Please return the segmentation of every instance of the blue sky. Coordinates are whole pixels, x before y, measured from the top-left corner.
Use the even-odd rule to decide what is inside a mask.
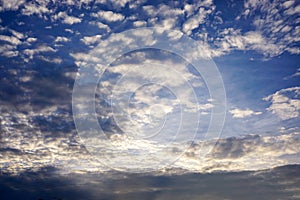
[[[84,69],[85,65],[97,62],[96,58],[110,52],[96,53],[109,38],[127,30],[148,27],[158,27],[167,32],[178,31],[198,42],[207,56],[215,63],[223,81],[226,97],[225,123],[220,137],[225,138],[253,135],[281,137],[281,135],[298,134],[300,130],[300,56],[300,28],[299,24],[300,4],[296,1],[265,0],[225,1],[171,1],[121,0],[117,1],[103,0],[56,1],[52,0],[0,0],[0,76],[1,80],[2,128],[8,136],[11,132],[21,131],[14,124],[14,120],[24,121],[25,127],[39,130],[41,134],[48,132],[46,123],[54,123],[56,128],[54,132],[67,131],[69,143],[73,144],[76,133],[70,114],[72,90],[77,71]],[[200,135],[207,129],[213,108],[217,108],[217,103],[210,99],[204,77],[193,74],[185,62],[168,53],[141,50],[121,57],[107,70],[108,76],[104,76],[99,88],[100,123],[109,131],[116,132],[123,128],[124,132],[132,133],[136,130],[149,132],[154,130],[153,125],[167,115],[171,118],[178,112],[179,99],[183,105],[182,109],[186,111],[183,131],[190,132],[196,128],[189,124],[196,118],[195,113],[199,112],[201,116],[199,131]],[[137,88],[135,82],[140,83],[148,76],[157,83],[137,89],[129,109],[119,106],[113,114],[102,100],[108,100],[113,90],[118,96]],[[185,83],[189,83],[198,92],[199,110],[192,112],[196,100],[192,100],[192,92]],[[169,123],[166,133],[168,137],[176,126],[178,117]],[[171,89],[169,95],[161,94],[163,84]],[[19,144],[18,148],[25,148],[15,135],[12,140]],[[112,100],[114,104],[123,103],[121,97]],[[162,66],[173,66],[174,72]],[[65,124],[56,122],[56,120],[65,119]],[[151,67],[157,71],[150,71],[151,63],[158,63]],[[142,70],[133,67],[137,62]],[[118,81],[121,89],[114,89]],[[123,119],[122,115],[125,111],[129,115]],[[135,122],[130,121],[128,116],[134,117]],[[171,98],[175,91],[178,98]],[[138,35],[146,40],[148,36]],[[187,81],[179,81],[183,76]],[[147,96],[154,97],[150,102]],[[62,143],[63,137],[58,136]],[[120,79],[126,76],[130,79]],[[143,94],[142,89],[148,92]],[[121,40],[125,43],[129,41]]]

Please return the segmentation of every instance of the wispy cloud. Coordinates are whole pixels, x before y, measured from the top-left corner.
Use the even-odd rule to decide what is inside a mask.
[[[29,56],[30,59],[33,59],[33,57],[36,53],[37,54],[45,52],[54,52],[58,51],[56,50],[51,47],[44,44],[42,45],[41,45],[34,49],[26,49],[22,52],[26,55]]]
[[[261,50],[266,50],[266,57],[271,56],[271,57],[279,55],[286,51],[295,54],[299,54],[300,50],[295,44],[299,39],[299,29],[295,26],[295,22],[293,19],[296,15],[300,13],[300,5],[297,5],[295,1],[284,1],[280,0],[272,1],[263,0],[265,1],[249,0],[244,3],[245,10],[242,15],[237,18],[244,17],[249,19],[253,18],[252,24],[256,27],[256,31],[261,32],[265,39],[267,38],[266,42],[273,45],[273,48],[266,49],[262,48]],[[258,17],[254,17],[257,12],[261,13]]]

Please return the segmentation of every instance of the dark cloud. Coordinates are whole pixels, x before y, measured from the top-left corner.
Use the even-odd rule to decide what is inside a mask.
[[[104,199],[109,200],[124,199],[187,199],[210,199],[214,200],[221,199],[242,199],[246,200],[261,199],[271,199],[275,198],[282,199],[297,199],[300,194],[298,189],[300,165],[292,165],[269,170],[254,172],[223,173],[201,174],[193,174],[154,176],[147,174],[132,174],[120,173],[98,174],[89,173],[87,174],[75,174],[59,175],[54,167],[45,167],[36,172],[25,172],[18,176],[0,175],[1,200],[20,199],[28,200],[49,199],[53,200],[64,199],[91,199]]]

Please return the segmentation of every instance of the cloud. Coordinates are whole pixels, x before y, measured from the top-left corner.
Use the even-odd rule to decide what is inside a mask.
[[[206,22],[207,15],[211,13],[213,11],[209,10],[206,10],[202,7],[201,7],[196,15],[193,16],[188,19],[187,20],[183,25],[182,29],[184,33],[188,34],[186,35],[191,35],[192,31],[193,30],[197,28],[202,24]]]
[[[157,8],[153,6],[149,5],[145,6],[143,6],[143,11],[144,9],[147,13],[149,15],[153,17],[157,17],[158,15],[166,19],[170,18],[169,19],[173,18],[177,19],[177,17],[183,15],[184,13],[183,9],[171,7],[167,5],[161,4],[159,4]]]
[[[282,165],[293,164],[295,159],[298,157],[300,150],[299,146],[300,138],[300,134],[297,132],[289,134],[274,136],[268,136],[250,135],[242,137],[236,137],[221,139],[217,140],[213,150],[202,160],[197,161],[203,152],[203,146],[208,144],[213,141],[208,141],[207,143],[195,142],[175,164],[187,169],[199,171],[212,171],[221,170],[228,171],[253,170],[266,169]],[[194,159],[192,163],[192,159]]]
[[[297,72],[295,72],[295,73],[291,75],[291,77],[295,77],[300,76],[300,67],[299,69],[298,67]]]
[[[86,36],[79,40],[81,41],[86,45],[90,45],[100,42],[102,36],[100,35],[97,35],[93,36]]]
[[[168,5],[160,4],[156,7],[149,5],[143,6],[142,8],[149,17],[145,20],[144,18],[145,22],[139,20],[135,22],[134,23],[135,26],[142,26],[138,24],[143,22],[144,26],[146,25],[146,21],[150,24],[153,26],[159,26],[167,30],[174,29],[178,29],[179,23],[179,18],[183,17],[184,15],[184,11],[180,8],[175,8]]]
[[[31,43],[33,43],[37,41],[37,38],[31,37],[30,37],[26,39],[26,42]]]
[[[296,72],[294,74],[284,77],[283,80],[287,80],[292,78],[300,76],[300,68],[298,68]]]
[[[17,173],[23,172],[29,169],[33,171],[46,166],[55,166],[64,172],[71,173],[80,170],[84,172],[94,171],[98,172],[111,170],[102,164],[89,153],[85,149],[83,144],[79,143],[80,139],[69,130],[60,127],[68,127],[67,123],[72,120],[71,116],[61,111],[56,107],[51,107],[44,110],[42,116],[29,111],[28,115],[17,112],[4,113],[0,116],[4,139],[0,141],[2,158],[0,162],[2,172]],[[266,169],[282,165],[293,164],[298,157],[300,150],[299,146],[300,138],[300,134],[295,132],[290,134],[271,136],[250,135],[236,138],[235,137],[216,140],[204,141],[195,141],[190,145],[178,143],[175,147],[165,149],[163,160],[171,158],[175,156],[177,151],[185,151],[172,165],[174,174],[179,169],[192,172],[196,172],[231,171],[257,170]],[[153,153],[164,146],[158,143],[153,143],[149,141],[136,139],[120,134],[114,134],[105,142],[109,142],[113,145],[114,149],[106,149],[109,151],[103,156],[113,156],[110,161],[113,166],[117,166],[121,163],[135,163],[143,154],[136,153],[135,156],[128,156],[125,152],[129,151]],[[214,146],[211,152],[203,158],[203,147]],[[142,165],[156,168],[152,164],[157,161],[144,159]],[[57,132],[56,136],[48,137],[53,129]],[[22,134],[22,129],[28,130],[27,134]],[[18,126],[15,126],[16,120],[18,121]],[[116,154],[123,151],[123,154]]]
[[[142,27],[147,25],[147,22],[145,21],[140,20],[138,21],[134,21],[133,24],[135,27]]]
[[[205,103],[207,104],[201,104],[197,107],[199,107],[199,110],[206,110],[210,109],[214,107],[214,104],[210,103]]]
[[[62,63],[62,59],[57,57],[51,58],[49,58],[41,55],[39,56],[38,57],[38,58],[44,61],[51,63],[59,64]]]
[[[16,47],[11,45],[5,44],[3,45],[1,45],[0,49],[0,53],[2,56],[10,58],[10,57],[14,57],[19,55],[19,53],[16,49]]]
[[[242,15],[237,18],[242,17],[252,21],[252,23],[255,27],[255,32],[260,32],[265,39],[264,45],[268,45],[265,49],[262,45],[256,45],[256,48],[253,50],[258,50],[265,54],[266,57],[271,57],[279,55],[284,52],[288,52],[294,54],[300,54],[300,49],[295,45],[300,39],[299,33],[300,31],[296,25],[295,20],[289,20],[296,16],[300,11],[300,5],[292,5],[296,2],[292,1],[284,1],[278,0],[272,1],[262,0],[264,1],[252,0],[247,0],[244,4],[245,9]]]
[[[18,10],[20,6],[21,7],[25,2],[25,0],[1,0],[0,5],[1,5],[0,7],[0,11],[13,10]]]
[[[90,21],[89,24],[97,26],[99,29],[103,29],[107,31],[108,32],[111,30],[109,26],[108,25],[101,22],[95,21]]]
[[[22,42],[17,38],[13,36],[1,35],[0,36],[0,40],[4,41],[13,45],[20,45]]]
[[[36,48],[34,49],[26,49],[22,52],[26,55],[29,56],[30,59],[33,59],[33,57],[36,53],[37,54],[44,52],[56,52],[56,50],[49,46],[45,45],[41,45]]]
[[[300,5],[295,6],[297,7],[291,7],[290,5],[289,10],[288,8],[285,12],[285,14],[289,15],[300,14]]]
[[[60,36],[59,37],[58,35],[54,41],[55,43],[62,42],[68,42],[71,40],[69,38]]]
[[[25,34],[23,33],[21,33],[12,29],[8,29],[9,31],[10,33],[11,31],[11,34],[19,39],[23,39],[25,36]]]
[[[65,12],[59,12],[58,14],[54,16],[55,21],[56,19],[60,19],[63,21],[61,22],[67,24],[72,25],[78,23],[79,23],[83,20],[80,18],[79,18],[72,16],[67,15],[67,13]]]
[[[111,11],[100,11],[96,13],[93,13],[92,16],[94,17],[101,18],[109,22],[112,22],[121,21],[125,18],[122,14],[118,13],[115,13]]]
[[[39,17],[43,17],[43,14],[50,14],[51,12],[52,11],[48,9],[47,6],[49,2],[47,1],[41,1],[37,3],[35,2],[30,2],[26,3],[23,9],[22,10],[22,14],[25,15],[30,16],[35,14],[39,16]]]
[[[263,98],[263,100],[272,102],[271,103],[271,105],[266,109],[277,115],[280,119],[285,120],[296,118],[300,117],[300,87],[291,87],[293,88],[288,88],[280,90],[271,95],[267,96],[268,97]]]
[[[215,41],[215,44],[220,47],[220,51],[229,52],[233,50],[254,50],[263,54],[267,57],[271,56],[275,56],[281,53],[280,49],[278,49],[277,45],[265,38],[261,32],[257,31],[249,31],[243,34],[242,35],[241,30],[236,30],[232,28],[227,28],[222,31],[219,39]]]
[[[248,109],[243,109],[245,110],[236,108],[234,109],[233,109],[229,111],[233,116],[233,118],[242,118],[249,117],[255,115],[259,115],[263,113],[261,112],[256,112],[252,110]]]
[[[134,4],[138,4],[143,1],[139,0],[135,1],[129,0],[121,0],[117,1],[111,0],[96,0],[96,3],[107,4],[107,5],[111,5],[113,9],[117,9],[118,10],[122,8],[128,3],[130,4],[128,5]]]

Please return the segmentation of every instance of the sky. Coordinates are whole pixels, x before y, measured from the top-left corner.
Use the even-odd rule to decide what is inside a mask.
[[[299,164],[300,118],[300,25],[300,4],[296,1],[265,0],[225,1],[206,0],[202,1],[90,0],[32,0],[0,0],[0,90],[1,170],[15,173],[50,165],[56,166],[64,171],[81,170],[104,171],[110,168],[121,170],[145,171],[164,168],[165,166],[194,171],[260,169],[289,164]]]

